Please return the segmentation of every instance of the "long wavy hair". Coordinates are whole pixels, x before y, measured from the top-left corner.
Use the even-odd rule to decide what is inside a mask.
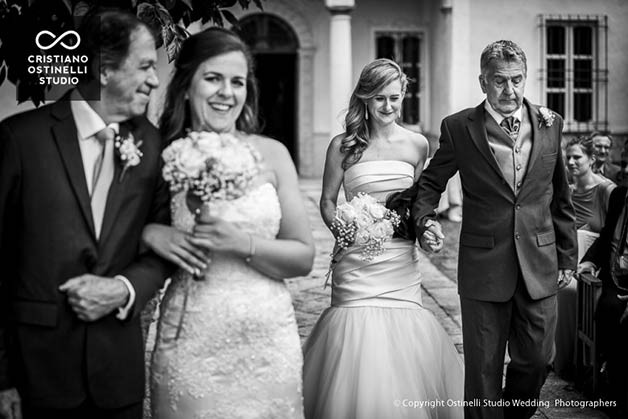
[[[364,66],[357,84],[350,98],[348,110],[345,119],[345,136],[341,142],[340,150],[345,156],[341,166],[346,169],[360,160],[364,151],[369,145],[370,138],[368,121],[366,117],[367,110],[366,102],[378,94],[382,89],[395,80],[399,80],[402,88],[402,98],[405,93],[408,81],[406,76],[397,63],[388,59],[378,59]]]
[[[227,29],[216,27],[211,27],[187,38],[183,43],[174,65],[174,73],[167,89],[164,108],[160,121],[160,131],[165,142],[169,142],[184,135],[191,124],[190,110],[185,95],[197,70],[202,63],[211,58],[227,53],[237,51],[242,52],[246,59],[248,68],[246,81],[247,95],[242,111],[236,121],[236,128],[248,134],[257,132],[259,128],[258,117],[258,91],[257,82],[254,75],[254,61],[249,48],[237,34]]]

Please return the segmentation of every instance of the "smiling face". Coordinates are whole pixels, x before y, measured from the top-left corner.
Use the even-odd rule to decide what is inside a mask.
[[[208,59],[198,66],[186,94],[189,103],[193,130],[205,130],[217,132],[233,132],[236,128],[236,122],[241,113],[247,97],[247,83],[248,67],[245,55],[240,50],[219,55]]]
[[[494,110],[505,117],[512,115],[515,111],[521,107],[523,100],[526,78],[525,67],[523,63],[519,61],[509,61],[494,59],[489,62],[487,68],[479,78],[482,90],[486,95],[486,99]]]
[[[401,107],[403,99],[403,95],[401,82],[398,79],[393,81],[380,90],[376,95],[366,101],[370,122],[382,125],[387,125],[395,122],[400,117]]]
[[[118,68],[105,68],[101,74],[102,90],[102,99],[107,102],[107,106],[111,115],[115,115],[119,118],[126,119],[144,114],[149,100],[150,94],[159,84],[156,72],[157,55],[153,36],[144,27],[140,27],[131,33],[129,48],[127,55]]]
[[[589,157],[583,150],[581,146],[576,144],[571,146],[567,148],[566,153],[567,168],[568,168],[570,174],[574,177],[579,177],[584,175],[591,171],[592,166],[594,161],[594,158]]]

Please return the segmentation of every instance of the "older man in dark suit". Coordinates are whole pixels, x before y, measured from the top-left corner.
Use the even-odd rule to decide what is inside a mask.
[[[139,315],[143,306],[162,285],[172,268],[153,253],[139,251],[142,229],[149,222],[169,223],[169,194],[160,173],[162,143],[157,130],[144,116],[150,93],[157,86],[155,41],[149,29],[132,15],[119,12],[106,12],[91,18],[82,31],[82,47],[92,55],[92,76],[62,100],[48,106],[11,117],[0,124],[0,244],[2,300],[0,320],[0,416],[17,419],[21,407],[25,418],[141,418],[144,389],[144,350]],[[114,144],[126,139],[136,144],[122,151]],[[98,102],[85,100],[100,95]]]
[[[576,266],[577,244],[574,216],[561,150],[562,119],[550,110],[532,104],[523,97],[527,69],[525,53],[511,41],[499,41],[489,45],[482,53],[480,83],[487,99],[479,105],[445,118],[441,127],[440,147],[419,180],[417,196],[412,212],[422,247],[437,251],[442,245],[442,233],[434,218],[434,210],[449,178],[459,171],[463,190],[463,212],[458,270],[458,284],[461,301],[465,363],[465,399],[470,400],[480,399],[482,406],[465,408],[466,418],[526,418],[532,415],[553,356],[557,290],[568,283]],[[508,366],[505,388],[502,393],[502,375],[505,351],[507,346],[511,360]],[[521,409],[516,403],[527,405]]]

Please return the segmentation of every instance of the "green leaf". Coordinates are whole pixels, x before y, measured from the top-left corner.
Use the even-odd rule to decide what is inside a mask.
[[[174,25],[169,25],[165,26],[162,26],[161,31],[163,42],[167,45],[169,45],[173,40],[176,36],[173,26]]]
[[[162,4],[158,3],[155,6],[157,13],[158,16],[163,27],[164,26],[173,24],[173,21],[171,16],[168,10]]]
[[[221,10],[222,14],[227,21],[233,26],[238,26],[238,20],[233,14],[233,13],[228,10],[224,9]]]
[[[179,39],[180,38],[174,37],[170,43],[166,45],[166,50],[168,58],[168,61],[171,62],[175,60],[181,48],[181,42],[183,42]]]

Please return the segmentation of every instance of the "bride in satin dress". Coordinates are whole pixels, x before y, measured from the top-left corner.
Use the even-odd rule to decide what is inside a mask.
[[[463,417],[463,363],[448,335],[434,317],[421,303],[421,277],[415,241],[398,238],[387,241],[385,253],[368,262],[361,259],[361,249],[355,245],[347,249],[332,272],[332,305],[323,312],[304,346],[304,398],[305,414],[307,419],[430,418],[454,419]],[[321,201],[321,215],[331,230],[341,183],[348,201],[361,191],[367,193],[384,203],[390,194],[409,188],[420,175],[428,154],[428,142],[422,135],[411,132],[397,124],[407,83],[406,77],[395,62],[380,58],[366,66],[351,97],[346,120],[346,133],[333,138],[327,152]]]
[[[307,275],[313,264],[314,246],[304,207],[300,197],[296,172],[288,151],[281,143],[255,134],[257,90],[252,72],[252,57],[245,43],[233,32],[220,28],[211,28],[185,39],[175,65],[175,71],[167,91],[165,107],[160,126],[164,139],[170,141],[186,135],[186,129],[232,134],[259,158],[259,171],[252,186],[238,199],[210,202],[209,217],[198,220],[187,207],[185,192],[177,193],[171,199],[172,227],[152,225],[144,231],[144,241],[152,250],[182,267],[173,277],[160,305],[160,315],[150,374],[152,419],[195,418],[302,418],[302,353],[291,296],[282,278]]]

